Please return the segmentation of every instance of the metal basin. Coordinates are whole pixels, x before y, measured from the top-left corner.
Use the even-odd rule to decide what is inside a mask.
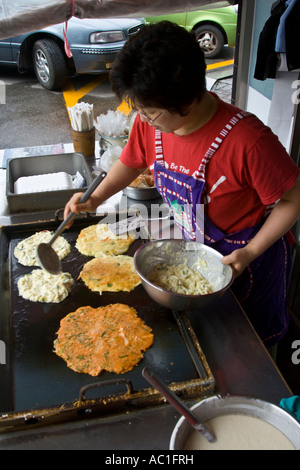
[[[158,240],[149,242],[140,247],[135,253],[134,258],[135,269],[141,278],[143,287],[151,298],[160,304],[168,308],[176,310],[189,310],[198,309],[206,305],[221,295],[229,288],[233,281],[234,277],[232,267],[222,264],[223,255],[210,247],[198,242],[177,239],[175,240]],[[147,277],[152,269],[159,263],[175,264],[181,264],[186,262],[189,267],[193,268],[198,258],[204,261],[204,265],[200,264],[197,268],[202,275],[215,287],[214,293],[202,295],[190,295],[180,294],[165,290],[149,281]]]
[[[288,438],[294,446],[296,450],[300,450],[300,423],[290,414],[281,408],[271,403],[259,399],[240,396],[225,397],[213,396],[198,403],[191,408],[198,419],[202,422],[212,419],[219,416],[236,414],[241,415],[241,414],[261,419],[263,421],[272,425]],[[187,440],[189,436],[194,430],[183,416],[177,423],[172,433],[169,446],[170,450],[180,450],[184,449]]]

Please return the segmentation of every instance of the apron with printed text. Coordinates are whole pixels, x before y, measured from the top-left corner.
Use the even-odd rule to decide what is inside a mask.
[[[162,142],[162,135],[159,130],[155,130],[155,141],[156,159],[154,166],[155,184],[161,195],[170,208],[177,224],[181,229],[184,238],[202,242],[211,246],[224,255],[230,254],[234,250],[247,244],[255,235],[259,231],[265,220],[254,226],[229,235],[220,230],[208,217],[202,209],[201,199],[204,194],[205,178],[205,171],[208,164],[230,132],[248,113],[240,112],[231,119],[212,143],[202,158],[199,168],[190,176],[167,168],[164,160]],[[287,331],[289,319],[286,307],[286,292],[291,264],[289,244],[285,236],[275,243],[263,254],[251,263],[240,276],[236,278],[232,286],[233,291],[266,347],[270,347],[281,339]]]

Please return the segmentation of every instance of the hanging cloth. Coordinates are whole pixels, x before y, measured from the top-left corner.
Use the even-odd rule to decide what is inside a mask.
[[[67,37],[67,33],[68,21],[70,20],[67,20],[64,25],[63,30],[64,40],[64,44],[65,52],[68,58],[70,58],[72,57],[72,53],[70,49]],[[75,5],[74,0],[70,0],[71,2],[71,17],[75,16]]]
[[[288,71],[292,71],[300,69],[300,56],[299,52],[300,38],[300,0],[296,0],[291,6],[292,7],[290,13],[286,19],[286,30],[285,34],[286,50],[286,59],[287,67]]]
[[[285,0],[279,0],[272,5],[271,11],[271,15],[265,24],[260,34],[258,43],[256,63],[254,74],[254,78],[258,80],[265,80],[268,78],[276,78],[276,73],[278,61],[278,56],[275,50],[275,46],[278,28],[279,27],[280,19],[286,8],[286,4]]]
[[[286,20],[287,18],[290,14],[294,6],[297,2],[299,0],[286,0],[286,9],[282,15],[281,15],[279,24],[277,32],[275,47],[275,51],[281,53],[285,53],[286,51]]]

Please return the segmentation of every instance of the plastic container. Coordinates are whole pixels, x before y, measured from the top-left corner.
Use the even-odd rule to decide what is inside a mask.
[[[76,131],[73,129],[71,129],[72,139],[73,141],[74,151],[80,153],[85,157],[89,157],[94,155],[95,149],[95,128],[92,129],[88,131]]]

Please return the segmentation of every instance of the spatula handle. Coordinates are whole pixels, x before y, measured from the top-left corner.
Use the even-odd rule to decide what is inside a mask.
[[[187,420],[198,432],[202,433],[205,438],[211,443],[216,441],[216,438],[213,434],[204,424],[199,422],[192,412],[190,410],[178,397],[169,387],[156,376],[154,372],[145,367],[142,371],[143,377],[156,389],[164,396],[171,405],[175,407],[180,414],[184,416]]]
[[[104,178],[106,176],[106,172],[102,172],[96,177],[80,199],[79,203],[83,203],[86,202],[97,187]],[[52,245],[54,242],[58,237],[70,223],[72,221],[76,214],[71,211],[68,215],[66,219],[61,223],[55,232],[49,244]]]

